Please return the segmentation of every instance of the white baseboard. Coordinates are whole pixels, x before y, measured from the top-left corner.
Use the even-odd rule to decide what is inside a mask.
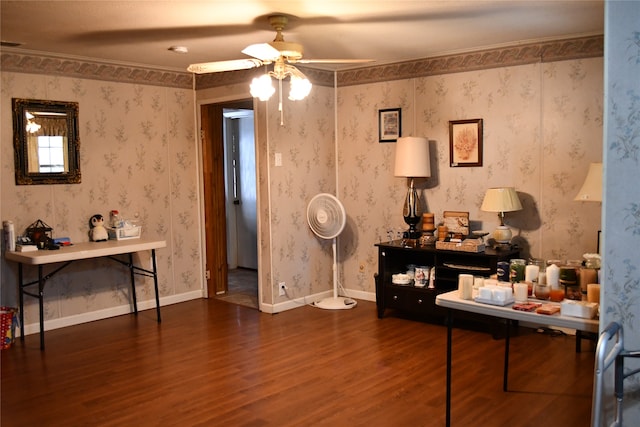
[[[359,300],[369,301],[372,302],[376,302],[376,296],[375,292],[370,292],[348,289],[346,289],[346,296]]]
[[[56,319],[45,320],[44,325],[45,331],[66,327],[131,313],[133,308],[128,304],[90,312],[88,312]],[[204,297],[202,289],[185,293],[160,298],[160,303],[161,307]],[[143,301],[138,301],[138,311],[151,309],[155,309],[155,299]],[[39,323],[25,324],[25,336],[34,333],[39,333]],[[20,330],[16,327],[16,336],[20,336]]]
[[[46,320],[44,324],[45,331],[76,325],[131,313],[131,305],[128,304],[119,306],[55,319]],[[320,293],[300,298],[293,299],[275,304],[260,304],[260,311],[273,314],[301,307],[305,305],[309,305],[314,302],[333,295],[333,291],[326,291]],[[199,290],[160,298],[160,306],[165,306],[205,297],[203,290]],[[351,298],[367,301],[376,301],[375,293],[355,290],[346,289],[346,295]],[[143,301],[138,301],[138,311],[151,309],[155,309],[155,299]],[[39,323],[25,324],[25,335],[39,333]],[[20,336],[19,328],[16,328],[16,336]]]
[[[331,297],[333,296],[333,291],[327,291],[300,298],[298,298],[275,304],[260,304],[260,311],[273,314],[301,307],[305,305],[309,305],[324,298]],[[375,302],[376,298],[375,293],[346,289],[346,296],[359,300],[371,301]]]

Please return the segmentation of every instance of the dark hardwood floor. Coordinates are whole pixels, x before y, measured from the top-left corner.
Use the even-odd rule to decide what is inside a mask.
[[[307,306],[274,315],[211,298],[162,307],[163,323],[157,324],[152,310],[46,332],[46,351],[40,352],[37,333],[1,353],[1,426],[443,426],[445,419],[445,380],[446,328],[440,325],[408,320],[392,315],[378,320],[374,303],[361,301],[354,310],[325,311]],[[583,353],[575,353],[573,336],[549,336],[521,326],[511,340],[510,392],[502,392],[502,377],[504,341],[484,332],[455,328],[453,343],[452,426],[588,426],[590,417],[594,355],[591,342],[583,345]]]

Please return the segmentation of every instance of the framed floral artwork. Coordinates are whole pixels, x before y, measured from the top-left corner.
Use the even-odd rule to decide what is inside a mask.
[[[383,109],[379,110],[379,142],[396,142],[401,135],[401,108],[394,108],[392,109]]]
[[[467,167],[482,166],[483,140],[483,119],[471,119],[465,120],[449,121],[450,157],[450,167]]]

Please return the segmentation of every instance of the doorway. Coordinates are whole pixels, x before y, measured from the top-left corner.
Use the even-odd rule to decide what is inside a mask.
[[[203,156],[203,172],[205,203],[205,225],[207,288],[209,296],[258,309],[257,212],[255,148],[255,139],[252,100],[201,105]]]

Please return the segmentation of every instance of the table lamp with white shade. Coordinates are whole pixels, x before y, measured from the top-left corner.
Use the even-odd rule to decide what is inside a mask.
[[[577,195],[575,196],[574,201],[591,202],[602,202],[602,189],[603,163],[591,163],[587,175],[583,184]],[[597,252],[600,253],[600,231],[598,231],[597,246]]]
[[[423,137],[401,137],[397,139],[396,146],[394,175],[400,177],[405,177],[410,178],[410,183],[406,197],[403,206],[403,216],[405,221],[410,227],[408,237],[412,239],[419,238],[421,233],[415,228],[421,219],[422,213],[419,197],[414,185],[414,178],[423,177],[430,177],[430,160],[428,139]]]
[[[504,223],[504,216],[505,212],[509,212],[521,210],[522,206],[516,191],[513,187],[500,187],[498,188],[489,188],[486,193],[481,208],[482,211],[493,212],[497,212],[500,220],[500,224],[493,233],[493,237],[495,241],[501,244],[508,244],[511,240],[512,236],[512,232]]]
[[[587,176],[580,190],[573,200],[577,201],[602,202],[602,178],[603,170],[602,163],[591,163],[588,172]]]

